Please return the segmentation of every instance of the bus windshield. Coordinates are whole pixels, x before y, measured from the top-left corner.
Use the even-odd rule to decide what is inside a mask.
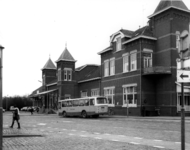
[[[97,98],[97,104],[107,104],[107,99],[105,98]]]

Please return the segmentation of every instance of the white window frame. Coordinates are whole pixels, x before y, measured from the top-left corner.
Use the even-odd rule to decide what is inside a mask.
[[[99,91],[101,90],[97,89],[91,89],[91,94],[92,98],[94,96],[99,96]]]
[[[108,106],[114,107],[115,105],[115,87],[105,87],[104,90],[104,95],[108,100]],[[109,103],[110,97],[111,99],[111,103]]]
[[[146,68],[152,67],[152,61],[153,63],[152,59],[153,61],[152,56],[153,50],[144,48],[143,51],[143,67]],[[144,54],[150,54],[150,57],[146,56],[148,57],[144,56]]]
[[[110,76],[109,75],[109,60],[105,60],[104,63],[104,77]]]
[[[135,83],[133,84],[124,85],[122,86],[123,88],[123,106],[121,107],[137,107],[137,84]],[[127,103],[128,95],[132,95],[131,94],[133,95],[132,103],[129,103],[129,99]],[[128,92],[128,88],[131,88],[132,87],[132,93],[130,92],[129,94]],[[136,94],[136,98],[135,100],[135,96]],[[136,92],[135,90],[136,87]]]
[[[122,48],[121,49],[122,45],[122,44],[121,40],[122,42],[121,38],[122,40],[121,36],[117,36],[119,37],[116,37],[116,51],[120,51]]]
[[[135,51],[131,51],[130,54],[130,71],[136,71],[137,69],[137,50],[133,50]]]
[[[115,58],[111,58],[110,61],[110,76],[113,75],[115,75]]]
[[[58,68],[58,81],[61,81],[61,68]]]
[[[123,59],[123,73],[128,72],[129,72],[129,53],[126,53],[122,55]]]
[[[72,79],[72,69],[70,68],[64,68],[64,81],[71,81]]]
[[[88,97],[87,92],[88,91],[81,91],[81,98],[86,97]]]

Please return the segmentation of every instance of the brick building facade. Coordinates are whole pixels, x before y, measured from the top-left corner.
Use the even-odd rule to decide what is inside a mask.
[[[179,114],[180,110],[180,101],[181,97],[180,84],[176,82],[177,65],[176,60],[179,56],[177,51],[179,46],[179,34],[186,30],[190,32],[190,12],[182,0],[168,0],[170,1],[161,0],[154,13],[148,17],[149,19],[148,24],[144,27],[140,28],[135,31],[131,31],[122,29],[110,36],[110,46],[98,53],[101,58],[101,65],[86,65],[75,69],[75,60],[66,48],[57,61],[57,68],[53,63],[50,58],[42,70],[43,86],[33,92],[32,97],[45,108],[56,108],[57,99],[73,98],[97,95],[103,95],[107,97],[109,107],[114,110],[115,114],[122,115],[155,115],[159,112],[155,110],[159,110],[160,115],[167,115],[174,116]],[[190,86],[186,85],[185,88],[185,105],[186,113],[190,115]]]

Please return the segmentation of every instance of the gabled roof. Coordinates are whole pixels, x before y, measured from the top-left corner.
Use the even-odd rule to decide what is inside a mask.
[[[84,76],[81,76],[78,82],[79,83],[86,82],[94,80],[101,79],[100,72],[100,66],[98,66],[90,70],[84,74],[82,75]]]
[[[44,67],[43,66],[42,70],[47,69],[55,69],[56,71],[56,68],[54,64],[50,58],[49,59],[46,63]]]
[[[76,62],[76,60],[74,60],[74,59],[70,53],[67,49],[66,47],[65,49],[59,58],[56,62],[63,61],[69,61]]]
[[[131,42],[140,38],[143,38],[153,40],[157,40],[157,38],[153,36],[153,34],[149,26],[144,26],[146,27],[143,27],[135,31],[132,36],[131,39],[128,40],[122,43],[123,44],[125,44]]]
[[[171,8],[173,8],[188,12],[190,12],[189,10],[182,0],[161,0],[159,4],[153,14],[147,18],[150,18],[162,12]]]
[[[136,37],[137,36],[142,35],[146,36],[153,37],[153,35],[152,31],[151,31],[149,26],[145,26],[143,27],[138,29],[134,32],[133,33],[131,37],[132,38]]]
[[[100,65],[92,64],[86,64],[88,65],[84,65],[75,69],[75,71],[80,71],[86,67],[89,66],[96,66],[96,67]]]
[[[133,33],[133,31],[122,29],[119,30],[119,31],[115,33],[110,36],[110,42],[112,42],[117,35],[121,34],[122,39],[123,37],[127,37],[130,38]]]
[[[97,53],[100,55],[103,53],[107,52],[108,51],[113,50],[112,46],[110,46],[108,47],[103,50]]]

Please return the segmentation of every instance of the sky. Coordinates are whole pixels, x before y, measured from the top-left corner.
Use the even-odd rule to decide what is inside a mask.
[[[3,96],[13,96],[17,95],[22,96],[31,94],[36,89],[42,85],[41,81],[42,81],[42,69],[50,57],[56,66],[55,62],[64,50],[66,45],[68,50],[77,62],[76,61],[75,68],[88,64],[95,64],[100,65],[100,57],[97,53],[109,46],[110,36],[121,29],[125,29],[134,31],[146,25],[148,20],[148,16],[152,15],[160,1],[161,0],[0,0],[0,45],[6,48],[3,51]],[[187,7],[190,8],[190,0],[183,0]]]

